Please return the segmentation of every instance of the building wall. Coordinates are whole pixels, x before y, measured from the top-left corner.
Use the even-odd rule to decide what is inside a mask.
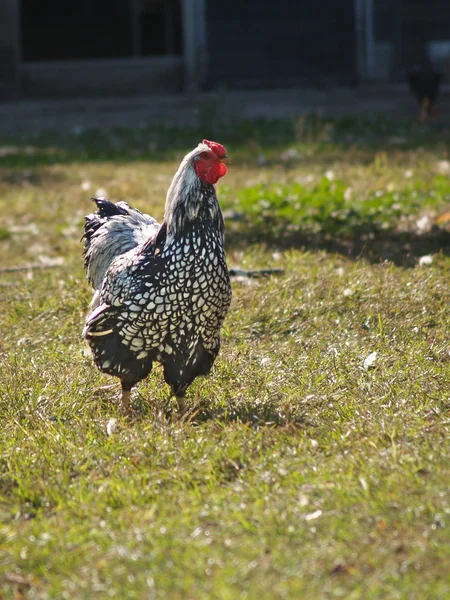
[[[374,43],[379,46],[384,44],[390,51],[391,61],[390,78],[404,80],[407,71],[415,64],[421,61],[428,55],[433,58],[430,54],[430,43],[447,42],[450,48],[450,0],[374,0]]]
[[[401,8],[402,12],[402,63],[407,69],[416,62],[421,60],[429,51],[429,42],[444,41],[450,42],[450,2],[447,0],[403,0]]]
[[[18,22],[19,8],[19,0],[0,0],[0,100],[9,100],[18,97],[20,90],[19,74],[20,54],[20,38]]]
[[[187,66],[191,69],[194,79],[211,87],[273,87],[292,84],[313,85],[354,82],[356,78],[355,0],[212,0],[165,0],[132,4],[132,0],[98,0],[91,14],[91,3],[85,0],[66,5],[56,0],[0,0],[0,99],[31,95],[100,94],[147,93],[180,90],[190,80],[186,75]],[[422,57],[431,42],[441,41],[440,46],[450,45],[450,0],[360,0],[360,6],[373,6],[372,71],[367,78],[404,80],[405,70]],[[139,16],[130,20],[131,6],[140,6]],[[72,63],[74,59],[85,59],[89,65]],[[366,51],[362,37],[358,57]],[[450,58],[444,65],[450,76]],[[187,6],[194,14],[186,18]],[[196,24],[188,34],[190,20]],[[206,35],[206,52],[203,41],[203,29]],[[124,63],[110,59],[121,56]]]
[[[318,84],[329,79],[348,84],[355,79],[355,39],[354,0],[276,0],[249,0],[227,0],[223,2],[208,0],[207,5],[207,36],[209,85],[257,85],[270,86],[297,81]]]
[[[126,95],[177,92],[182,91],[184,78],[184,61],[182,55],[180,0],[162,0],[155,2],[124,0],[82,0],[63,2],[59,0],[0,0],[0,101],[26,97],[39,97],[48,98],[93,95]],[[133,13],[132,7],[139,7]]]

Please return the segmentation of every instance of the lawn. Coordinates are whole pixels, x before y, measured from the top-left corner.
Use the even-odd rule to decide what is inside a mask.
[[[371,118],[328,121],[315,116],[280,122],[260,121],[211,127],[206,121],[201,130],[154,129],[52,132],[0,140],[0,298],[0,598],[55,599],[125,598],[210,599],[444,599],[450,597],[450,349],[448,324],[450,320],[450,173],[448,129]],[[188,417],[167,419],[162,413],[169,393],[159,369],[135,391],[136,416],[128,420],[118,412],[119,382],[98,372],[80,335],[91,294],[83,272],[80,241],[84,215],[93,209],[88,197],[96,193],[123,200],[162,219],[165,193],[181,157],[204,137],[223,142],[233,163],[217,188],[226,219],[229,267],[248,269],[275,268],[284,272],[265,278],[234,278],[232,307],[224,326],[222,350],[210,378],[197,380],[188,392]]]

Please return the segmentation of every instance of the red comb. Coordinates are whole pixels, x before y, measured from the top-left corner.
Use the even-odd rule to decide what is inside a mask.
[[[214,153],[218,158],[222,158],[226,155],[226,151],[224,147],[220,144],[216,142],[203,139],[203,144],[207,145]]]

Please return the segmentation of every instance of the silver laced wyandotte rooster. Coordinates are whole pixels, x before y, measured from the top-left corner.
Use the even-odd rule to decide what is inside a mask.
[[[434,118],[438,118],[438,109],[436,104],[441,78],[441,74],[436,69],[429,59],[425,59],[412,67],[408,75],[408,80],[411,90],[418,100],[420,107],[419,121],[425,121],[429,114]]]
[[[112,203],[102,198],[94,198],[98,211],[85,217],[84,240],[84,262],[88,278],[95,291],[83,333],[90,346],[96,366],[103,372],[118,377],[122,385],[122,408],[129,412],[131,388],[150,374],[155,360],[163,366],[165,380],[182,409],[186,390],[196,377],[210,372],[220,347],[220,329],[231,303],[231,288],[224,250],[224,222],[214,185],[227,172],[225,147],[218,143],[204,140],[196,148],[184,157],[167,193],[164,220],[160,226],[155,219],[132,208],[125,202]]]

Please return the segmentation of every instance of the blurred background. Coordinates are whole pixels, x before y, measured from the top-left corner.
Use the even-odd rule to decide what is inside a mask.
[[[228,0],[224,2],[201,0],[51,0],[3,0],[0,4],[0,99],[59,98],[78,96],[143,95],[204,90],[289,88],[296,87],[325,88],[336,85],[352,85],[369,82],[405,84],[408,70],[427,55],[446,77],[450,55],[450,2],[446,0],[384,0],[256,1]]]

